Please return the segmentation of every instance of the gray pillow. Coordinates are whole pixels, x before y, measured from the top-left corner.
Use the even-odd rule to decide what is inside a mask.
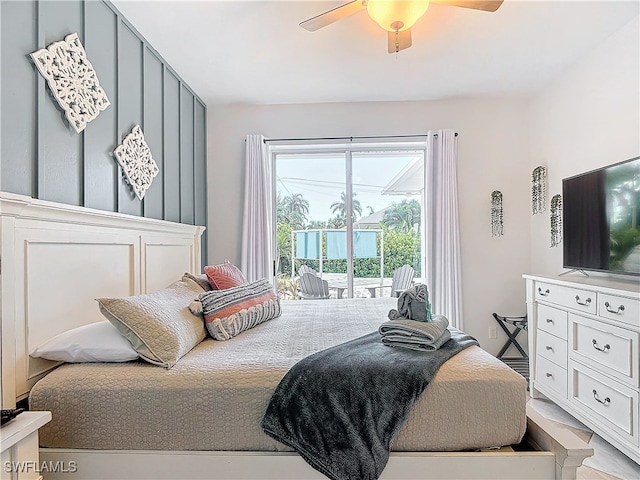
[[[198,297],[203,291],[202,287],[190,278],[184,278],[166,288],[149,294],[120,298],[97,298],[101,312],[120,332],[130,342],[141,358],[153,364],[169,368],[206,337],[206,332],[202,319],[191,314],[189,307],[190,302]]]
[[[200,285],[205,291],[209,291],[213,290],[213,288],[209,282],[207,277],[204,273],[196,275],[188,273],[184,273],[183,280],[185,277],[194,281]]]

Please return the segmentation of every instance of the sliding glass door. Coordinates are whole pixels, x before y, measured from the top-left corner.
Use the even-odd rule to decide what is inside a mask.
[[[354,248],[352,253],[354,261],[354,289],[356,296],[381,296],[397,295],[397,290],[405,290],[422,273],[422,196],[424,192],[424,151],[367,151],[352,153],[353,212],[358,215],[354,220]],[[378,249],[374,258],[371,242],[375,239]],[[398,280],[400,270],[404,265],[402,282]],[[396,285],[391,285],[396,271]],[[361,241],[362,248],[358,248],[357,240]]]
[[[341,197],[345,189],[346,181],[345,158],[343,153],[321,153],[285,153],[277,155],[275,163],[276,195],[276,269],[279,293],[283,299],[299,299],[301,293],[309,298],[314,296],[325,297],[330,293],[327,287],[323,289],[323,282],[308,282],[300,293],[301,274],[306,271],[326,281],[330,274],[347,278],[346,262],[335,259],[331,252],[327,258],[326,234],[334,230],[344,229],[345,222],[341,217]]]
[[[394,289],[404,288],[422,274],[424,251],[422,230],[424,195],[424,151],[420,149],[401,149],[384,146],[352,148],[327,146],[295,150],[279,151],[274,147],[276,189],[276,268],[279,292],[282,299],[372,297],[394,295]],[[394,272],[403,267],[404,284],[394,283]]]

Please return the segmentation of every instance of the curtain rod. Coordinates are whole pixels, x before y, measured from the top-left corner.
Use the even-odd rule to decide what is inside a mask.
[[[428,134],[414,134],[412,135],[397,135],[375,136],[360,136],[338,137],[318,137],[296,138],[277,138],[269,139],[265,138],[262,142],[266,143],[274,141],[301,141],[324,140],[347,140],[352,141],[355,139],[359,140],[362,139],[375,139],[398,138],[407,138],[426,137]],[[455,136],[457,137],[459,133],[455,132]],[[439,135],[437,133],[433,135],[436,137]]]

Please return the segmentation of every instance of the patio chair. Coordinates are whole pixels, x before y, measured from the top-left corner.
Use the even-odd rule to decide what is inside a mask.
[[[329,297],[328,281],[322,279],[313,273],[307,273],[300,274],[298,281],[298,296],[302,299],[328,299]]]
[[[415,275],[415,270],[409,265],[404,265],[396,269],[393,273],[391,292],[391,297],[399,297],[402,292],[410,287]]]
[[[306,273],[311,273],[317,276],[318,276],[317,272],[311,267],[310,267],[305,264],[302,264],[298,270],[299,277]]]

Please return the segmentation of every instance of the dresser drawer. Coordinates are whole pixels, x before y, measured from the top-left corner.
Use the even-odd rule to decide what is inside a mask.
[[[550,389],[562,398],[567,399],[567,370],[561,367],[541,356],[537,354],[536,359],[536,365],[535,378],[538,388],[544,392],[544,388]]]
[[[536,353],[559,366],[565,369],[567,368],[567,341],[550,334],[542,330],[538,329],[537,332]]]
[[[633,387],[640,386],[638,371],[639,358],[638,353],[639,334],[630,330],[607,324],[573,314],[569,314],[570,325],[569,352],[571,358],[575,358],[584,363]]]
[[[596,314],[597,307],[596,304],[596,293],[593,291],[575,288],[537,282],[535,286],[535,296],[536,300],[552,303],[568,308],[587,313]]]
[[[627,298],[613,295],[600,293],[598,296],[598,315],[608,319],[622,322],[636,327],[640,327],[640,300]]]
[[[568,316],[567,312],[545,305],[539,304],[537,308],[537,328],[545,331],[555,336],[567,340],[567,332]]]
[[[590,369],[574,361],[570,361],[569,366],[570,370],[570,383],[569,402],[597,422],[626,440],[630,440],[638,446],[638,392],[631,389]]]

